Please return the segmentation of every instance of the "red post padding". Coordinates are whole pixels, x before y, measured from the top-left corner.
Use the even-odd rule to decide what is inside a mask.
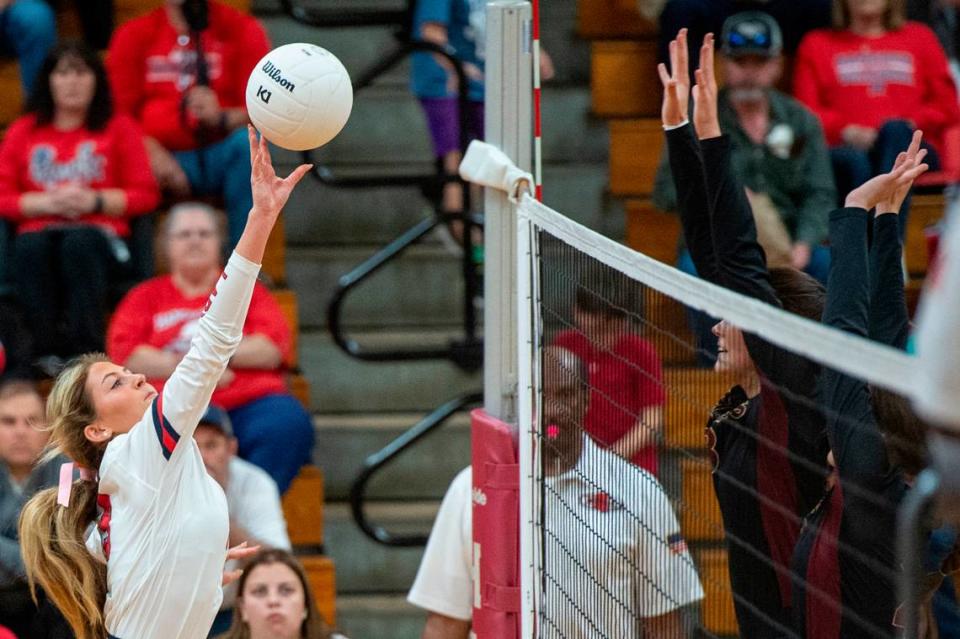
[[[519,639],[521,601],[519,543],[519,470],[517,450],[510,426],[477,409],[472,412],[472,470],[473,496],[472,500],[473,558],[475,568],[473,630],[479,639]]]

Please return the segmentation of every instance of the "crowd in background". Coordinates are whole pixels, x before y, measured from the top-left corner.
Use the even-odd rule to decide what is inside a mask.
[[[251,204],[244,93],[248,71],[270,46],[265,30],[254,18],[223,3],[173,0],[112,30],[113,8],[107,1],[81,11],[84,42],[57,42],[55,14],[43,0],[0,1],[0,29],[5,52],[17,56],[26,103],[24,114],[8,127],[0,144],[0,376],[32,382],[55,374],[72,355],[100,350],[160,387],[182,358],[227,254],[236,242]],[[747,188],[757,232],[770,266],[794,267],[826,284],[831,264],[828,236],[828,212],[874,175],[888,171],[919,127],[932,170],[960,162],[960,113],[955,82],[960,76],[960,2],[949,0],[639,0],[643,14],[660,21],[662,59],[679,28],[690,28],[690,68],[697,67],[698,44],[709,31],[718,34],[725,86],[719,97],[719,119],[730,139],[732,171]],[[308,414],[288,392],[284,375],[290,356],[291,332],[267,287],[257,287],[240,347],[214,397],[201,447],[230,501],[238,536],[289,548],[277,502],[311,452],[314,431]],[[630,335],[605,350],[594,346],[624,333],[624,319],[579,295],[573,312],[577,330],[556,336],[556,344],[586,363],[592,395],[574,429],[656,476],[663,403],[659,358],[651,343]],[[54,484],[56,460],[39,460],[44,441],[28,425],[43,422],[42,401],[29,384],[14,381],[0,389],[0,515],[0,621],[22,637],[65,636],[50,605],[27,597],[15,539],[17,510],[35,490]],[[476,0],[418,0],[414,17],[414,35],[450,48],[463,63],[469,83],[471,137],[482,137],[484,4]],[[412,89],[421,102],[439,166],[452,173],[458,164],[460,135],[454,72],[445,59],[423,52],[414,58]],[[669,158],[663,157],[653,199],[665,211],[679,208]],[[717,349],[709,317],[691,317],[703,353]],[[435,612],[460,621],[446,637],[463,637],[469,626],[468,609],[458,604]],[[466,199],[456,185],[447,185],[443,203],[447,212],[462,213]],[[243,579],[214,628],[228,628],[233,606],[245,606]],[[680,246],[677,266],[696,274],[689,247]],[[654,372],[649,377],[624,383],[631,366]],[[267,556],[263,563],[298,570],[279,554]],[[897,219],[902,238],[909,209],[908,197]],[[690,586],[683,600],[698,600],[697,588]],[[158,230],[157,212],[171,207]],[[301,597],[309,590],[300,573]]]

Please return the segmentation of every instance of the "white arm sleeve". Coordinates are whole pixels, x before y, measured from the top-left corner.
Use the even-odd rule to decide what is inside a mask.
[[[162,395],[154,408],[154,419],[162,419],[160,426],[172,439],[192,436],[200,417],[205,410],[221,376],[242,338],[242,331],[259,269],[258,265],[234,253],[231,257],[208,302],[189,350],[165,384]],[[175,433],[167,432],[169,426]]]

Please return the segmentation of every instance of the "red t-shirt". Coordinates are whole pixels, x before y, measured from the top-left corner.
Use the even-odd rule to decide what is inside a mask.
[[[133,115],[142,125],[146,134],[156,139],[166,148],[172,150],[188,150],[197,148],[198,143],[194,135],[195,122],[181,120],[181,106],[184,94],[195,84],[196,47],[188,36],[182,36],[170,25],[164,6],[145,15],[118,27],[109,46],[107,62],[112,88],[118,110]],[[244,107],[247,80],[256,63],[269,51],[270,45],[265,31],[258,21],[248,15],[214,0],[209,3],[209,27],[201,34],[201,45],[207,65],[210,84],[223,108]]]
[[[111,320],[107,337],[107,350],[110,358],[117,363],[125,362],[137,346],[145,345],[182,354],[186,353],[197,328],[197,324],[212,291],[192,298],[185,298],[173,283],[171,275],[151,278],[131,290],[121,302]],[[211,401],[229,410],[270,394],[288,392],[280,370],[235,369],[235,378],[228,386],[215,390]],[[244,335],[260,334],[271,340],[287,360],[291,344],[290,330],[279,306],[266,288],[258,283],[255,287],[243,331]],[[150,379],[159,392],[165,380]]]
[[[90,131],[84,127],[67,131],[57,130],[51,125],[37,126],[35,115],[25,115],[12,123],[0,145],[0,216],[16,224],[18,233],[37,231],[53,225],[64,226],[95,224],[124,237],[129,235],[128,218],[149,212],[159,203],[159,189],[150,168],[142,133],[136,123],[127,116],[115,115],[101,131]],[[88,214],[74,220],[56,216],[23,217],[19,202],[23,193],[43,191],[68,183],[75,183],[95,189],[123,189],[127,198],[127,210],[122,218],[99,213]]]
[[[842,144],[841,132],[848,125],[853,124],[875,128],[892,119],[910,120],[925,133],[925,138],[940,152],[944,130],[960,123],[957,93],[949,71],[947,59],[934,33],[921,23],[908,22],[900,29],[872,38],[857,35],[849,31],[815,30],[806,35],[798,50],[795,63],[794,94],[820,117],[828,142],[832,145]]]
[[[664,405],[666,396],[662,383],[662,370],[660,358],[653,344],[636,335],[628,334],[621,336],[611,349],[599,348],[579,331],[569,330],[558,334],[551,345],[567,349],[576,355],[588,366],[591,391],[585,422],[585,430],[602,446],[609,448],[636,426],[643,408]],[[638,451],[630,461],[656,475],[658,467],[657,446],[649,446]]]

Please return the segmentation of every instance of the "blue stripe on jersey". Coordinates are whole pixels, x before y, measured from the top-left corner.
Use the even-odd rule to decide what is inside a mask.
[[[153,404],[152,409],[152,414],[154,426],[165,459],[169,460],[181,436],[174,430],[169,422],[162,413],[162,395],[158,395]]]

